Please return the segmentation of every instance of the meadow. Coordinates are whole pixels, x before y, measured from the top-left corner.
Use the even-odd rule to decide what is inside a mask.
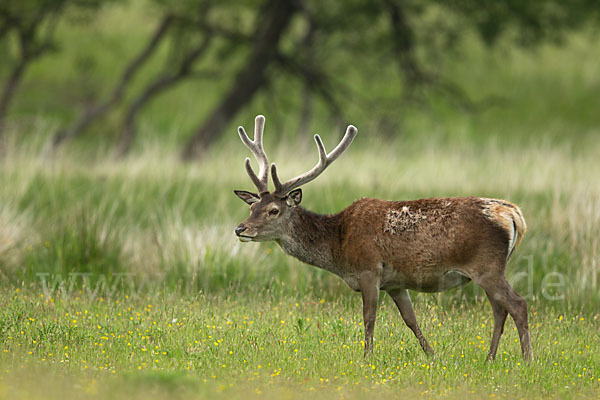
[[[386,107],[398,107],[402,117],[391,133],[370,118],[370,111],[349,101],[348,115],[355,115],[359,133],[351,148],[318,179],[304,188],[303,206],[318,213],[335,213],[362,196],[399,200],[428,197],[472,195],[503,198],[520,205],[530,229],[508,265],[507,277],[528,302],[534,359],[529,364],[522,361],[513,320],[508,319],[496,362],[485,363],[493,326],[492,312],[484,294],[473,285],[441,294],[412,294],[417,319],[437,355],[427,359],[388,296],[382,293],[375,331],[374,356],[363,359],[361,298],[336,277],[284,255],[274,243],[239,243],[232,230],[249,212],[232,189],[254,189],[242,166],[247,153],[233,127],[199,162],[181,163],[175,150],[192,125],[193,113],[206,111],[207,105],[189,101],[198,84],[191,82],[150,106],[139,126],[143,136],[130,156],[116,160],[109,147],[110,121],[51,157],[43,151],[61,116],[54,109],[40,106],[58,93],[67,96],[69,59],[82,49],[64,49],[65,57],[41,62],[30,73],[31,82],[45,81],[48,86],[25,83],[30,94],[17,100],[17,110],[38,110],[38,119],[12,125],[0,164],[0,396],[15,398],[140,398],[164,396],[171,398],[363,398],[370,395],[464,398],[594,398],[600,396],[600,265],[600,124],[597,64],[598,42],[593,35],[577,34],[563,46],[546,45],[531,53],[501,46],[493,52],[471,42],[459,62],[446,61],[445,71],[471,95],[501,94],[504,103],[480,112],[462,112],[435,96],[425,110],[404,109],[390,101]],[[236,119],[250,131],[254,114],[266,114],[265,148],[284,178],[312,167],[318,156],[308,139],[295,137],[295,114],[286,115],[294,101],[277,110],[264,93]],[[322,107],[311,124],[330,149],[341,133],[332,131]],[[123,31],[105,33],[116,50],[101,59],[110,77],[112,62],[123,55],[115,40]],[[389,90],[383,69],[380,85],[368,88],[374,93]],[[93,38],[80,34],[79,48]],[[218,81],[206,96],[219,90]],[[121,46],[134,46],[135,38]]]
[[[552,397],[597,396],[600,386],[600,317],[597,311],[597,263],[600,193],[589,177],[600,177],[597,145],[576,152],[567,145],[503,148],[497,146],[431,145],[421,151],[372,141],[373,150],[350,151],[319,179],[305,188],[305,207],[322,212],[334,212],[361,195],[398,199],[469,194],[508,198],[523,207],[530,229],[510,264],[506,275],[529,302],[534,361],[526,365],[521,359],[514,324],[509,318],[496,362],[484,362],[491,337],[492,315],[485,296],[471,284],[463,289],[439,295],[413,294],[417,316],[437,355],[428,360],[388,297],[382,295],[376,327],[376,348],[373,358],[362,359],[363,336],[360,297],[336,277],[287,257],[273,244],[239,243],[231,231],[246,214],[248,209],[230,190],[252,185],[240,166],[245,150],[235,142],[198,165],[182,165],[173,157],[156,151],[118,162],[98,160],[88,164],[74,158],[51,161],[25,154],[10,159],[1,171],[2,231],[1,384],[5,394],[21,393],[21,397],[140,397],[161,393],[175,397],[241,396],[295,397],[318,396],[360,397],[364,392],[457,397],[465,396]],[[285,171],[301,170],[311,164],[310,148],[306,157],[296,157],[284,143],[274,153],[274,159],[286,160]]]

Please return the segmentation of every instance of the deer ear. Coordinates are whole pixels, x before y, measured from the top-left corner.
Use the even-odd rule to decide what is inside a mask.
[[[289,206],[295,206],[299,205],[302,199],[302,191],[301,189],[297,189],[292,191],[286,196],[286,204]]]
[[[234,190],[234,193],[241,199],[248,204],[251,205],[255,203],[260,201],[259,195],[251,192],[239,190]]]

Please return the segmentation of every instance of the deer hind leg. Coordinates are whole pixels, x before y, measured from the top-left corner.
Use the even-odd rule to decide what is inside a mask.
[[[365,345],[364,356],[366,357],[373,353],[373,339],[375,322],[379,296],[379,279],[373,274],[368,273],[363,275],[358,279],[363,301],[363,311],[365,334]]]
[[[507,317],[508,313],[502,306],[501,304],[494,299],[493,295],[490,294],[490,292],[486,291],[487,296],[490,303],[492,307],[494,319],[494,329],[490,348],[489,352],[487,356],[487,361],[491,361],[495,359],[499,343],[500,338],[503,334],[505,322]]]
[[[523,358],[529,361],[532,357],[528,321],[527,304],[523,298],[511,287],[504,276],[499,277],[487,277],[484,279],[477,279],[476,281],[486,292],[493,306],[495,318],[496,316],[494,302],[499,305],[511,315],[517,328],[519,334]],[[493,350],[497,327],[500,323],[495,319],[494,335],[490,354]]]
[[[432,356],[434,352],[423,335],[418,325],[409,294],[406,289],[395,289],[393,290],[388,290],[388,294],[391,296],[399,310],[402,317],[406,325],[412,330],[419,342],[422,348],[427,355]]]

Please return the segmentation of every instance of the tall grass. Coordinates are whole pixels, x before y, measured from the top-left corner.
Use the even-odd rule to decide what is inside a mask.
[[[3,275],[11,282],[39,282],[38,274],[92,273],[96,276],[131,272],[141,277],[161,276],[161,283],[173,290],[185,282],[187,288],[208,293],[233,288],[242,292],[262,288],[279,287],[282,295],[339,288],[333,292],[343,292],[338,279],[286,256],[273,244],[241,244],[235,238],[231,230],[248,212],[247,207],[232,194],[233,188],[252,188],[242,166],[244,148],[233,140],[231,146],[221,147],[199,164],[182,165],[173,155],[149,151],[124,161],[101,160],[89,162],[67,157],[56,160],[44,160],[35,155],[12,152],[0,173],[1,262]],[[508,276],[522,276],[514,284],[531,298],[544,302],[550,297],[562,299],[552,303],[590,305],[598,301],[598,238],[600,234],[600,188],[592,183],[600,178],[599,143],[591,144],[586,150],[573,151],[568,145],[514,146],[431,143],[426,147],[405,141],[381,142],[368,141],[368,132],[361,132],[354,147],[316,181],[305,188],[304,202],[307,208],[322,213],[336,212],[360,197],[376,197],[401,200],[425,197],[474,195],[505,198],[520,205],[528,222],[529,230],[523,244],[513,258],[508,271]],[[271,152],[273,160],[279,161],[284,177],[309,168],[317,157],[313,150],[290,152],[297,147],[288,143]]]

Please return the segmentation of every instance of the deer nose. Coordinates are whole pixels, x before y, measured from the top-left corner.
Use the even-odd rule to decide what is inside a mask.
[[[246,228],[247,227],[242,224],[241,224],[237,226],[234,231],[237,236],[241,235],[246,229]]]

